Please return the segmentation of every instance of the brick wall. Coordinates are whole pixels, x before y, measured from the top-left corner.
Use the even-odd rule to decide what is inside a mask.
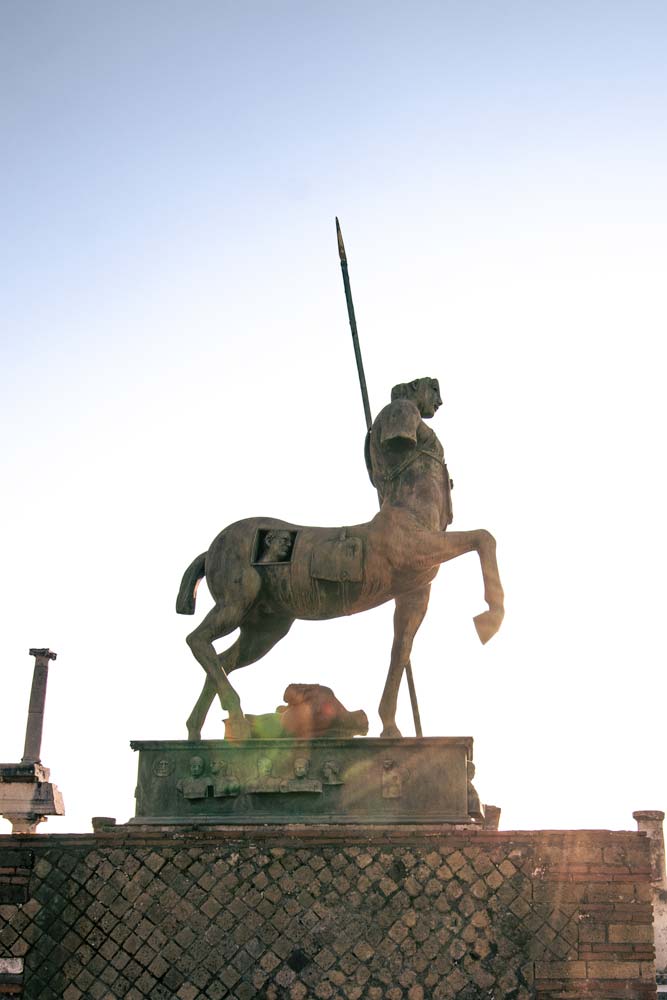
[[[13,925],[26,926],[22,917],[22,906],[28,902],[28,890],[34,855],[31,850],[20,848],[3,848],[1,841],[10,839],[4,837],[0,839],[0,996],[22,996],[24,957],[29,946],[27,941],[20,940]]]
[[[334,998],[500,1000],[570,1000],[574,998],[652,998],[656,996],[653,959],[649,843],[642,834],[595,831],[513,833],[421,827],[318,827],[287,827],[150,830],[124,827],[105,834],[0,838],[0,994],[35,1000],[116,1000],[222,1000]]]

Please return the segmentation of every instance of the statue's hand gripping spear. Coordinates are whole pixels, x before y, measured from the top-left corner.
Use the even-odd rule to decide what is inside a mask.
[[[371,431],[372,421],[367,388],[358,336],[356,320],[349,279],[347,258],[341,230],[338,218],[336,216],[336,227],[338,247],[349,319],[365,417],[367,432]],[[413,715],[416,737],[422,738],[422,730],[412,670],[409,660],[405,669]]]

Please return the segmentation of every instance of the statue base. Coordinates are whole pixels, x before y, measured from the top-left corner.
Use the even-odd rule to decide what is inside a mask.
[[[131,748],[139,752],[136,812],[131,824],[157,824],[348,823],[435,823],[468,824],[483,821],[483,813],[470,779],[472,775],[472,737],[429,737],[425,738],[281,739],[257,739],[241,741],[131,741]]]
[[[49,782],[50,771],[38,761],[21,762],[0,764],[0,815],[12,823],[12,833],[30,834],[35,832],[38,825],[49,816],[64,816],[64,805],[62,796],[56,785]]]

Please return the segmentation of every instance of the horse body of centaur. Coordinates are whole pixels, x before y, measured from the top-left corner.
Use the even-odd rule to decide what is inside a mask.
[[[423,418],[432,417],[441,403],[438,380],[425,378],[393,388],[391,403],[378,414],[367,440],[366,457],[371,480],[378,490],[381,509],[369,523],[333,528],[299,526],[272,518],[254,517],[234,523],[220,533],[206,552],[197,557],[184,573],[177,601],[178,613],[193,614],[197,587],[204,574],[216,605],[186,640],[206,674],[205,686],[187,722],[189,739],[199,739],[205,717],[216,693],[230,716],[232,733],[240,738],[248,733],[238,695],[227,678],[230,672],[261,659],[289,630],[295,619],[323,620],[366,611],[393,599],[395,603],[394,636],[389,670],[379,708],[384,736],[400,736],[394,719],[401,676],[410,658],[413,640],[426,612],[431,584],[441,564],[473,550],[479,554],[488,609],[474,619],[481,642],[485,642],[499,629],[503,616],[503,593],[496,562],[494,537],[485,530],[445,531],[452,519],[450,481],[441,444]],[[228,649],[218,655],[212,643],[239,628],[240,635]]]

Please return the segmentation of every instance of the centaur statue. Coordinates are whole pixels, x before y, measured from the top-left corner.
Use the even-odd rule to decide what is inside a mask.
[[[194,560],[183,576],[176,604],[178,613],[194,614],[196,589],[204,575],[216,605],[186,639],[193,653],[206,672],[205,685],[187,723],[189,740],[198,740],[208,710],[217,692],[223,708],[229,712],[231,730],[236,739],[249,735],[238,695],[229,681],[229,674],[262,658],[289,631],[295,619],[326,620],[369,610],[394,599],[394,637],[389,670],[379,707],[384,737],[400,736],[395,720],[397,697],[402,675],[409,663],[413,641],[428,606],[430,586],[441,564],[474,550],[479,554],[488,609],[473,619],[480,639],[484,644],[499,628],[504,615],[503,594],[496,562],[494,537],[486,530],[446,531],[452,520],[451,484],[441,443],[425,420],[433,417],[442,403],[437,379],[423,378],[393,387],[391,401],[374,420],[366,442],[366,461],[370,477],[379,494],[380,510],[369,523],[333,528],[302,526],[271,518],[257,517],[239,521],[222,530],[208,549]],[[239,628],[239,637],[228,649],[217,655],[212,643]]]

